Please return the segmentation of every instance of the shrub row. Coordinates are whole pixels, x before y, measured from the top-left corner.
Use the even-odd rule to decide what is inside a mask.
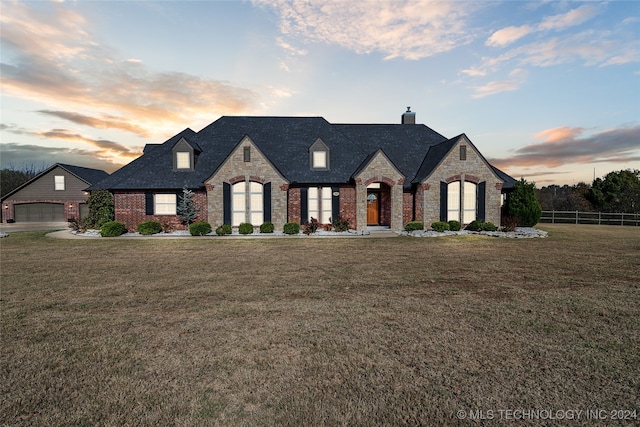
[[[490,222],[486,222],[478,220],[475,220],[469,224],[466,228],[466,230],[473,231],[495,231],[498,229],[497,228],[494,224]]]

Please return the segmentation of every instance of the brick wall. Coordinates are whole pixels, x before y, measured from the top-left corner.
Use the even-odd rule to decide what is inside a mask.
[[[340,215],[343,220],[348,220],[351,227],[354,228],[356,227],[356,190],[355,186],[341,186],[339,192],[340,190]]]
[[[136,231],[137,225],[144,221],[155,220],[166,226],[176,230],[188,228],[181,223],[177,215],[146,215],[146,200],[144,192],[131,192],[115,191],[114,196],[115,220],[124,223],[128,231]],[[193,200],[195,207],[199,210],[196,221],[207,221],[207,199],[206,192],[202,190],[198,190],[194,192]]]
[[[414,218],[414,193],[406,190],[403,194],[403,225],[413,220]]]

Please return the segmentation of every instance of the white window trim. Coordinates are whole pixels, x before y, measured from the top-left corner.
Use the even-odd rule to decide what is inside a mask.
[[[154,215],[177,215],[177,195],[173,193],[167,194],[158,193],[154,195]]]
[[[65,176],[63,175],[55,175],[54,178],[54,191],[64,191],[65,189]]]
[[[231,185],[231,212],[232,226],[236,227],[243,223],[250,223],[255,226],[260,225],[264,222],[264,184],[256,181],[240,181]]]

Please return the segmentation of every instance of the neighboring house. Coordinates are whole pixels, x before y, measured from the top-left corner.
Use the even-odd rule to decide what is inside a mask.
[[[87,199],[89,194],[86,188],[110,176],[105,171],[57,163],[19,187],[4,196],[1,201],[4,222],[63,222],[73,218],[77,219],[86,216],[88,212]]]
[[[175,209],[184,185],[193,191],[200,218],[216,226],[224,223],[236,226],[246,221],[256,226],[270,220],[280,231],[286,222],[307,222],[313,217],[321,223],[328,223],[339,217],[349,220],[352,227],[359,231],[378,226],[400,231],[409,220],[423,221],[427,228],[434,221],[456,219],[466,224],[478,218],[500,224],[503,194],[513,188],[515,180],[489,164],[465,134],[449,139],[421,124],[415,124],[415,113],[408,111],[402,115],[401,124],[332,124],[320,117],[222,117],[197,133],[188,128],[161,144],[148,144],[142,155],[90,189],[107,189],[114,194],[115,218],[132,230],[141,221],[154,219],[180,227]]]

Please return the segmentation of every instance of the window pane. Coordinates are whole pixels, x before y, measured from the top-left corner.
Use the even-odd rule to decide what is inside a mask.
[[[477,185],[473,183],[469,182],[464,182],[464,206],[463,221],[465,224],[474,221],[476,218],[476,209],[477,189]]]
[[[154,200],[155,200],[154,213],[157,215],[176,215],[176,194],[156,194]]]
[[[447,205],[448,212],[447,219],[448,221],[455,220],[460,221],[460,182],[456,181],[448,184]]]
[[[314,151],[313,154],[313,168],[326,168],[326,152],[324,151]]]
[[[54,176],[54,190],[57,191],[61,191],[65,190],[65,177],[63,176]]]
[[[190,160],[190,153],[188,152],[177,152],[176,155],[176,165],[177,169],[188,169],[191,167]]]
[[[242,181],[232,185],[232,225],[237,226],[241,223],[246,222],[246,196],[245,198],[246,182]]]
[[[323,187],[322,190],[322,211],[319,219],[321,223],[329,223],[331,218],[332,212],[332,191],[330,187]]]
[[[251,212],[250,219],[251,224],[254,225],[260,225],[264,222],[263,219],[263,213],[261,212]]]
[[[232,226],[239,226],[239,224],[245,222],[245,212],[243,211],[241,212],[233,212],[232,217]]]

